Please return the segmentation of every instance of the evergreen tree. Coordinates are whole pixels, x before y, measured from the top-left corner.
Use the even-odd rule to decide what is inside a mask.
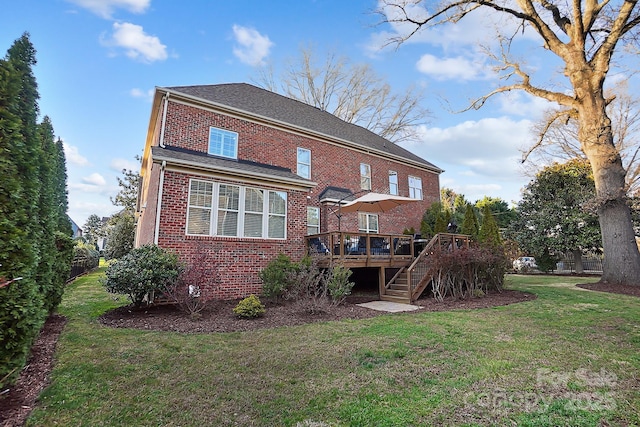
[[[482,218],[482,223],[480,227],[479,234],[479,241],[483,244],[494,247],[502,245],[498,226],[488,204],[483,207]]]
[[[45,313],[42,294],[37,283],[38,249],[42,239],[39,216],[39,170],[42,160],[40,143],[37,130],[38,98],[37,85],[31,68],[36,64],[34,48],[26,32],[20,39],[16,40],[9,50],[5,59],[0,62],[0,134],[0,166],[2,173],[0,184],[0,257],[0,276],[10,278],[23,277],[21,281],[0,289],[0,381],[7,376],[10,381],[24,364],[31,345],[44,321]]]
[[[99,238],[106,237],[106,232],[104,224],[99,216],[95,214],[91,214],[87,219],[87,220],[83,226],[83,233],[85,238],[87,242],[94,246],[96,246]]]
[[[113,215],[109,221],[109,227],[107,233],[107,242],[105,250],[105,259],[119,259],[128,254],[133,249],[135,234],[135,219],[134,214],[126,210],[117,214]]]
[[[461,233],[464,234],[470,235],[473,241],[477,241],[479,237],[479,226],[477,216],[476,216],[474,207],[470,204],[467,204],[465,211],[464,219],[461,228]]]

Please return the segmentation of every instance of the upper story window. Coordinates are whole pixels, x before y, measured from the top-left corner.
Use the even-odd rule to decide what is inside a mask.
[[[398,195],[398,175],[396,171],[389,171],[389,194],[392,195]]]
[[[371,190],[371,168],[369,164],[360,163],[361,186],[361,190]]]
[[[311,151],[307,149],[301,148],[297,148],[297,174],[304,178],[311,179]]]
[[[318,234],[320,233],[320,209],[317,207],[307,207],[307,235]]]
[[[214,155],[236,159],[237,159],[238,143],[238,133],[213,127],[210,127],[209,140],[209,148],[208,153]]]
[[[422,181],[420,177],[409,176],[408,180],[409,186],[409,196],[410,198],[422,200],[423,199],[422,192]]]
[[[192,179],[190,183],[190,189],[188,201],[186,233],[190,235],[212,235],[223,236],[282,239],[286,238],[286,207],[287,193],[283,192],[226,184],[220,184],[212,182]]]
[[[378,234],[379,230],[378,221],[378,215],[374,214],[366,213],[359,213],[358,217],[359,227],[359,232],[366,233],[371,233]]]

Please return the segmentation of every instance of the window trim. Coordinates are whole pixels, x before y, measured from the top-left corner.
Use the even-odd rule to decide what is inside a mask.
[[[409,193],[409,197],[413,199],[419,200],[423,200],[422,178],[420,177],[409,175],[408,177]],[[418,181],[420,184],[420,187],[412,186],[412,180]],[[419,197],[416,197],[416,190],[418,190],[420,194],[419,193]]]
[[[320,220],[320,208],[315,206],[307,206],[307,216],[306,220],[307,224],[307,235],[319,234],[320,232],[320,225],[321,221]],[[312,208],[317,214],[318,224],[317,222],[317,227],[315,225],[311,226],[310,227],[309,221],[309,212]],[[318,231],[313,233],[309,233],[309,227],[317,228],[317,230]]]
[[[372,190],[372,172],[370,164],[360,163],[360,186],[362,190]],[[365,173],[368,172],[368,175]],[[363,167],[365,167],[364,169],[363,171]],[[369,185],[364,185],[367,184]]]
[[[237,159],[238,155],[238,144],[239,136],[237,132],[212,126],[209,126],[208,148],[207,152],[208,154],[226,158]],[[234,140],[233,155],[225,155],[224,139],[221,143],[221,152],[213,152],[211,146],[212,148],[212,133],[217,132],[223,135],[230,135],[234,136]]]
[[[399,195],[398,171],[389,170],[389,194],[392,195]],[[395,182],[392,182],[392,177],[395,177]],[[395,187],[395,192],[392,188],[392,183]]]
[[[189,178],[189,191],[187,200],[185,224],[185,235],[190,236],[203,236],[242,239],[248,239],[287,240],[288,210],[288,193],[284,191],[230,183],[213,181],[204,179]],[[237,212],[237,218],[236,231],[234,235],[228,235],[218,234],[218,221],[220,217],[221,208],[219,202],[220,186],[225,186],[236,187],[239,189],[238,196],[238,210],[229,210],[232,212]],[[247,189],[257,190],[262,192],[263,196],[262,217],[262,227],[261,236],[245,236],[245,224],[246,214],[257,214],[257,211],[246,211],[246,199]],[[189,215],[192,208],[209,210],[209,228],[208,233],[189,233]],[[211,195],[211,207],[204,207],[190,204],[191,200],[192,188],[194,182],[212,184]],[[282,232],[283,236],[273,237],[269,237],[271,221],[274,217],[283,218],[284,224]],[[284,213],[271,212],[271,200],[272,194],[278,194],[284,201]],[[223,212],[229,209],[223,208]]]
[[[358,212],[358,228],[360,233],[379,234],[379,217],[377,214],[364,212]],[[376,220],[376,228],[374,229],[370,227],[370,218],[375,216]],[[362,217],[366,218],[365,221],[366,227],[361,229],[360,224],[360,218]]]
[[[297,169],[296,174],[303,178],[310,179],[311,179],[312,170],[311,169],[311,150],[309,149],[304,148],[300,147],[297,147]],[[302,151],[308,153],[308,163],[306,163],[300,160],[300,152]],[[300,169],[300,165],[303,165],[308,167],[308,176],[301,174]]]

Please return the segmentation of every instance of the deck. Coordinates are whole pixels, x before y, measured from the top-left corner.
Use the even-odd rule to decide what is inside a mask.
[[[365,233],[330,232],[306,236],[307,250],[309,255],[317,256],[319,267],[327,267],[333,263],[339,262],[346,267],[350,268],[367,267],[376,267],[399,268],[409,265],[422,248],[426,242],[409,235],[375,234]]]
[[[307,253],[316,259],[319,267],[326,268],[338,263],[348,268],[358,268],[373,267],[378,269],[378,283],[380,299],[395,302],[410,303],[416,300],[427,287],[431,279],[429,254],[438,248],[448,251],[469,248],[470,236],[457,234],[439,233],[430,240],[415,239],[413,235],[392,235],[361,233],[331,232],[306,236]],[[387,280],[387,269],[391,269],[391,279]]]

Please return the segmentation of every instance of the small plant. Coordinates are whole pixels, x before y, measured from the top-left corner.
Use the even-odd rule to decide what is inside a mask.
[[[132,302],[137,306],[141,305],[145,297],[154,292],[164,293],[169,288],[175,284],[182,270],[177,254],[160,248],[154,245],[146,245],[133,250],[122,258],[110,264],[105,273],[104,285],[107,291],[111,293],[128,295]]]
[[[254,318],[261,317],[266,311],[265,307],[261,302],[258,297],[254,295],[250,295],[249,297],[245,298],[239,302],[237,306],[233,309],[233,313],[237,316],[243,318]]]
[[[290,274],[295,271],[296,266],[286,254],[279,254],[277,258],[271,261],[259,274],[260,279],[263,281],[262,294],[266,297],[273,297],[278,298],[284,295],[290,284]]]
[[[206,305],[206,299],[202,297],[203,289],[209,292],[218,286],[219,280],[218,266],[212,261],[204,245],[198,245],[195,256],[188,263],[188,267],[181,273],[177,282],[171,286],[168,287],[165,293],[178,307],[182,311],[189,315],[192,319],[196,319],[200,318],[200,314]]]
[[[333,305],[339,305],[343,303],[348,295],[350,295],[353,287],[356,283],[348,281],[353,271],[341,265],[334,265],[329,271],[325,279],[326,284],[329,295],[331,298]]]

